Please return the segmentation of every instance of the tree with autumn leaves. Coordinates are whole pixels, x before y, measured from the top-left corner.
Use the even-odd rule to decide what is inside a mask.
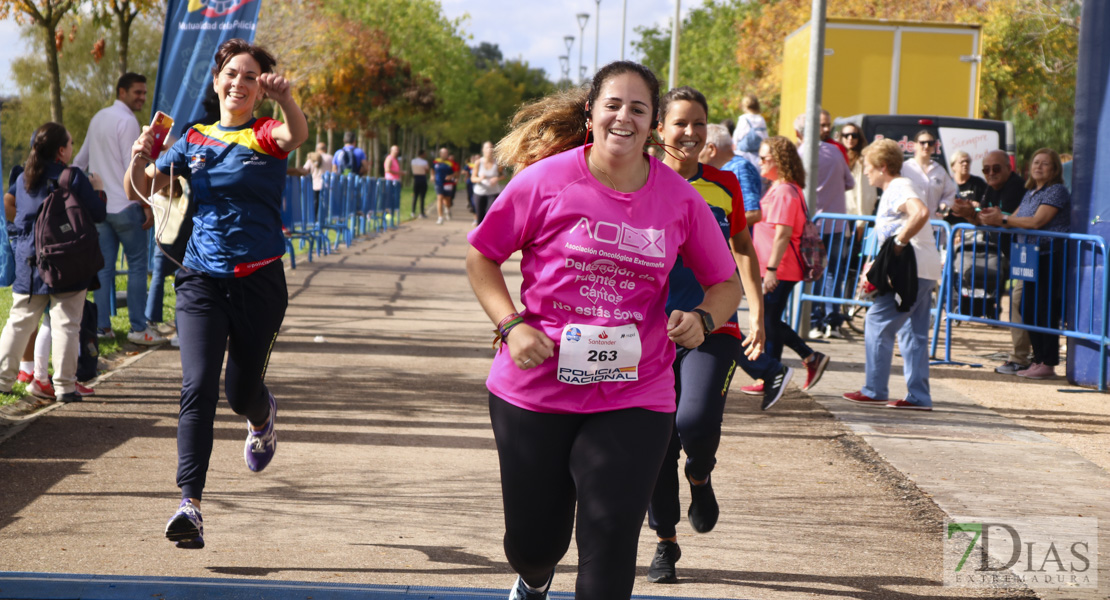
[[[981,117],[1014,121],[1020,153],[1023,157],[1036,147],[1048,146],[1067,151],[1071,148],[1080,0],[859,0],[829,0],[826,16],[913,21],[938,21],[982,24],[983,29]],[[684,18],[680,40],[679,83],[697,86],[708,98],[713,114],[735,118],[742,95],[750,93],[758,96],[773,130],[777,129],[779,99],[782,83],[782,59],[785,37],[810,20],[812,0],[709,0]],[[640,39],[633,42],[646,65],[663,74],[669,69],[670,27],[638,28]]]

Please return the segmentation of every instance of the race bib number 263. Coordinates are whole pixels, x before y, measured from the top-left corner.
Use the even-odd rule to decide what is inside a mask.
[[[578,385],[606,382],[633,381],[638,380],[638,367],[642,350],[637,328],[634,324],[610,327],[574,324],[568,324],[562,331],[557,376],[560,382]]]

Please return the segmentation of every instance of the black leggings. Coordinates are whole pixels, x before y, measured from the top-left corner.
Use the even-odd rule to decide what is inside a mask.
[[[789,347],[804,360],[815,352],[803,341],[795,330],[786,322],[782,320],[789,302],[790,294],[798,282],[780,280],[774,291],[764,295],[764,312],[766,336],[765,349],[774,359],[781,361],[783,347]]]
[[[496,198],[496,194],[491,195],[475,195],[474,199],[476,211],[476,217],[479,224],[482,222],[490,207]]]
[[[428,189],[428,180],[426,175],[413,175],[413,193],[412,212],[418,215],[422,215],[425,209],[425,199]],[[417,210],[417,205],[419,201],[419,210]]]
[[[675,428],[653,492],[648,514],[650,527],[663,539],[676,536],[676,526],[680,519],[679,482],[676,466],[681,448],[687,455],[684,472],[689,477],[699,481],[707,478],[715,466],[727,393],[741,352],[740,340],[728,333],[710,334],[699,348],[691,349],[679,348],[673,365],[676,380],[677,410],[675,414]]]
[[[575,524],[579,558],[575,600],[619,600],[631,597],[635,577],[638,537],[672,428],[673,415],[636,408],[589,414],[547,414],[519,408],[490,393],[490,414],[499,456],[506,528],[504,547],[510,565],[528,584],[541,587],[567,550]]]
[[[282,261],[278,260],[247,276],[239,278],[217,278],[187,269],[178,270],[175,283],[177,296],[176,313],[183,376],[177,437],[178,445],[178,462],[177,482],[184,498],[202,499],[213,442],[214,422],[219,395],[219,383],[226,347],[227,353],[225,393],[232,410],[257,426],[264,424],[269,417],[268,391],[263,381],[271,350],[289,302]]]

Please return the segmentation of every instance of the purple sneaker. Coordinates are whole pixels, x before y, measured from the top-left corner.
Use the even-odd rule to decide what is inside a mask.
[[[204,547],[203,532],[203,520],[199,509],[187,499],[183,499],[176,513],[167,524],[165,534],[167,539],[176,543],[176,547],[186,549],[199,549]]]
[[[276,413],[276,400],[272,394],[268,392],[270,411],[270,417],[264,429],[260,432],[255,432],[248,422],[248,434],[245,446],[244,455],[247,466],[253,472],[261,472],[271,462],[276,450],[276,435],[274,428]]]

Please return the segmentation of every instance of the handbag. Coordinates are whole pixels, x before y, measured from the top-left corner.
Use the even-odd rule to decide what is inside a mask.
[[[806,220],[803,231],[795,250],[801,262],[803,281],[807,283],[817,281],[823,277],[827,264],[827,252],[819,230],[809,217],[803,194],[797,184],[791,184],[798,191],[799,197],[806,215]]]
[[[195,205],[189,201],[189,190],[186,182],[182,182],[183,193],[175,198],[168,197],[162,194],[156,194],[150,197],[151,205],[156,217],[155,238],[159,246],[170,256],[178,262],[183,262],[188,240],[193,230],[193,224],[192,220],[196,210]],[[166,191],[171,193],[172,185]]]

